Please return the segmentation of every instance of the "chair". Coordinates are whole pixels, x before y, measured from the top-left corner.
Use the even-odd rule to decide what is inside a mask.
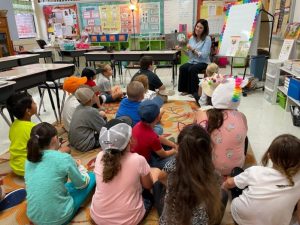
[[[126,69],[124,73],[123,84],[124,87],[126,87],[126,82],[127,72],[129,75],[131,79],[132,77],[132,76],[130,72],[131,69],[135,69],[139,70],[140,69],[140,65],[138,64],[133,63],[135,62],[130,62],[126,67],[125,65],[125,69]]]
[[[37,115],[40,115],[40,112],[43,105],[44,111],[44,112],[46,111],[43,100],[45,94],[45,90],[49,88],[51,90],[55,93],[57,99],[58,111],[58,116],[56,112],[54,112],[57,121],[61,122],[61,116],[64,106],[65,99],[66,97],[66,93],[63,89],[63,83],[59,80],[57,81],[50,81],[45,83],[47,84],[43,84],[38,86],[38,90],[40,95],[40,101]],[[60,64],[73,64],[72,62],[64,61],[56,61],[53,63]],[[62,90],[63,90],[63,98],[60,105],[59,94],[59,89]]]
[[[41,49],[44,49],[45,45],[47,45],[47,44],[44,40],[40,39],[35,41],[37,42],[37,43]]]

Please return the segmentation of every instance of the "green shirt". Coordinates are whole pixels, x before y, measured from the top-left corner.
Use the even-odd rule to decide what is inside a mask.
[[[31,129],[36,125],[30,121],[18,120],[17,118],[12,124],[9,131],[9,138],[11,142],[9,149],[10,153],[10,166],[15,174],[19,175],[20,176],[24,176],[24,169],[25,161],[27,157],[27,143],[30,137]]]
[[[36,163],[26,160],[25,171],[25,180],[27,195],[27,215],[34,224],[44,225],[56,225],[63,224],[69,220],[73,213],[74,207],[74,203],[73,199],[67,190],[65,184],[69,178],[76,188],[84,188],[86,185],[86,178],[81,175],[73,158],[68,154],[53,150],[45,150],[41,161]]]

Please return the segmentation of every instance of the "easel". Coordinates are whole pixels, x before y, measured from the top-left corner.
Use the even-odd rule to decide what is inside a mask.
[[[260,9],[260,14],[263,13],[265,13],[273,19],[269,20],[263,20],[259,22],[264,23],[271,23],[271,30],[269,39],[269,43],[268,50],[270,56],[271,51],[271,47],[273,32],[272,34],[274,23],[274,16],[268,12],[264,9]],[[253,90],[260,89],[261,87],[264,91],[264,86],[260,87],[259,87],[252,89],[248,90],[244,88],[243,91],[243,96],[247,96],[247,93]],[[247,67],[247,62],[245,65],[243,76],[243,79],[245,79]],[[232,57],[231,64],[231,75],[232,73],[232,65],[233,59]],[[246,59],[246,62],[248,61],[250,56],[248,55]],[[265,72],[266,65],[268,64],[265,64],[263,69]],[[269,57],[269,56],[266,56],[267,60]],[[263,73],[264,75],[264,72]]]

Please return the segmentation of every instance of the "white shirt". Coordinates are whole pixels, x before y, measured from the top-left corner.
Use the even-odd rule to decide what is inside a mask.
[[[64,125],[65,130],[69,132],[69,128],[71,120],[72,117],[74,112],[78,105],[80,105],[80,104],[74,95],[70,95],[67,99],[64,104],[64,107],[62,113],[62,121]]]
[[[239,197],[235,198],[232,202],[231,207],[232,216],[237,223],[243,225],[289,225],[292,217],[293,211],[300,197],[300,172],[293,177],[295,184],[294,186],[289,186],[288,178],[273,168],[258,166],[254,166],[247,169],[242,173],[234,178],[234,182],[238,188],[242,189],[248,186]]]
[[[151,90],[146,90],[148,91],[144,94],[144,98],[143,101],[146,100],[152,100],[155,96],[156,98],[156,92]]]

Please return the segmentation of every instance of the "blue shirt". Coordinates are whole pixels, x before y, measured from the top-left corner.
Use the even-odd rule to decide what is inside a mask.
[[[127,99],[129,98],[124,98],[120,103],[120,105],[118,110],[116,114],[116,118],[123,116],[128,116],[132,119],[133,123],[133,126],[141,120],[141,119],[138,113],[138,108],[141,102],[134,101]]]
[[[188,51],[189,60],[188,63],[195,64],[202,63],[206,63],[206,64],[210,63],[210,58],[209,58],[211,50],[211,40],[210,36],[208,36],[204,39],[206,40],[201,40],[197,42],[196,38],[193,35],[190,39],[188,44],[193,48],[191,49],[195,49],[196,51],[201,53],[201,55],[199,56],[193,53],[191,52],[193,51]]]
[[[76,165],[74,159],[68,154],[53,150],[44,150],[41,162],[34,163],[26,160],[25,169],[25,180],[27,195],[27,215],[31,221],[32,221],[36,224],[55,225],[63,224],[68,221],[73,214],[74,207],[74,203],[73,199],[67,190],[65,184],[69,177],[76,188],[84,188],[86,185],[86,178],[82,176]]]

